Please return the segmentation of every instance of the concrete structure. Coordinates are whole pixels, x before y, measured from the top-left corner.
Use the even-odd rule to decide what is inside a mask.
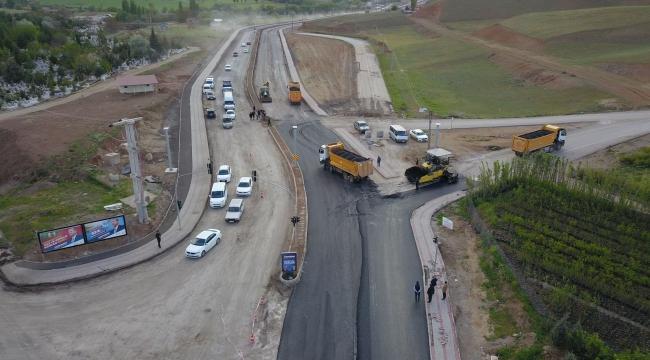
[[[153,92],[157,92],[158,81],[155,75],[130,75],[126,76],[118,77],[117,81],[119,92],[125,94],[131,94]]]

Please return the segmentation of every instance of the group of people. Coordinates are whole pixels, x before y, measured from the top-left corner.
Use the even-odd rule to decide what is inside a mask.
[[[435,287],[436,289],[438,279],[434,276],[431,280],[430,284],[427,290],[428,301],[426,302],[431,303],[433,296],[435,293]],[[421,287],[418,279],[415,284],[414,288],[415,298],[416,303],[420,301],[421,291]],[[442,286],[442,300],[446,300],[446,295],[448,288],[448,283],[446,280]]]
[[[253,107],[253,111],[249,113],[249,120],[253,121],[251,120],[255,119],[258,120],[267,118],[266,117],[266,113],[264,109],[257,109],[257,111],[255,107]]]

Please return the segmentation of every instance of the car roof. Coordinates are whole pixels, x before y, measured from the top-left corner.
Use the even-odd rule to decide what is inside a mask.
[[[229,165],[221,165],[219,168],[219,170],[226,169],[228,169],[229,171],[230,167]]]
[[[420,129],[415,128],[417,129],[412,129],[412,131],[417,132],[422,132],[423,134],[424,131]]]
[[[215,232],[213,231],[215,230],[205,230],[196,235],[196,238],[202,239],[206,239]]]
[[[357,120],[357,123],[362,123],[366,124],[367,122],[364,120]]]
[[[241,206],[243,203],[243,199],[239,198],[235,198],[231,200],[229,206]]]
[[[239,182],[245,181],[250,183],[252,182],[252,178],[250,177],[241,177],[239,180]]]
[[[226,186],[226,183],[222,182],[217,182],[213,183],[211,191],[216,191],[225,190]]]

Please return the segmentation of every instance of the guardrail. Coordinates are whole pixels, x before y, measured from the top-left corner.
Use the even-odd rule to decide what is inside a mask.
[[[301,221],[296,224],[287,248],[291,251],[294,244],[299,247],[294,250],[298,255],[298,261],[296,278],[290,281],[281,280],[286,284],[291,286],[298,282],[300,279],[304,262],[304,257],[307,250],[307,236],[308,222],[307,199],[303,175],[298,163],[290,149],[277,130],[272,124],[272,119],[263,119],[269,124],[268,130],[274,141],[284,158],[286,168],[291,175],[295,197],[295,215],[299,216]],[[245,77],[245,84],[246,94],[251,104],[257,109],[262,109],[263,105],[258,98],[254,82],[254,78],[260,41],[262,32],[271,28],[283,26],[286,24],[276,25],[260,27],[256,30],[255,39],[251,51],[251,57]]]

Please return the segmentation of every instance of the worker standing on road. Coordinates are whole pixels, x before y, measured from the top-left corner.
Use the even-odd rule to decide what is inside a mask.
[[[377,158],[377,166],[380,167],[381,163],[381,158],[379,155]]]
[[[161,235],[159,231],[156,231],[155,238],[156,236],[158,247],[161,248]]]
[[[448,287],[448,283],[446,280],[442,287],[442,300],[444,300],[446,299],[446,295]]]
[[[435,283],[432,281],[430,285],[427,290],[428,300],[428,301],[426,302],[431,303],[433,295],[435,294]]]
[[[420,300],[421,288],[419,282],[420,281],[416,281],[414,288],[415,297],[415,301],[417,304]]]

